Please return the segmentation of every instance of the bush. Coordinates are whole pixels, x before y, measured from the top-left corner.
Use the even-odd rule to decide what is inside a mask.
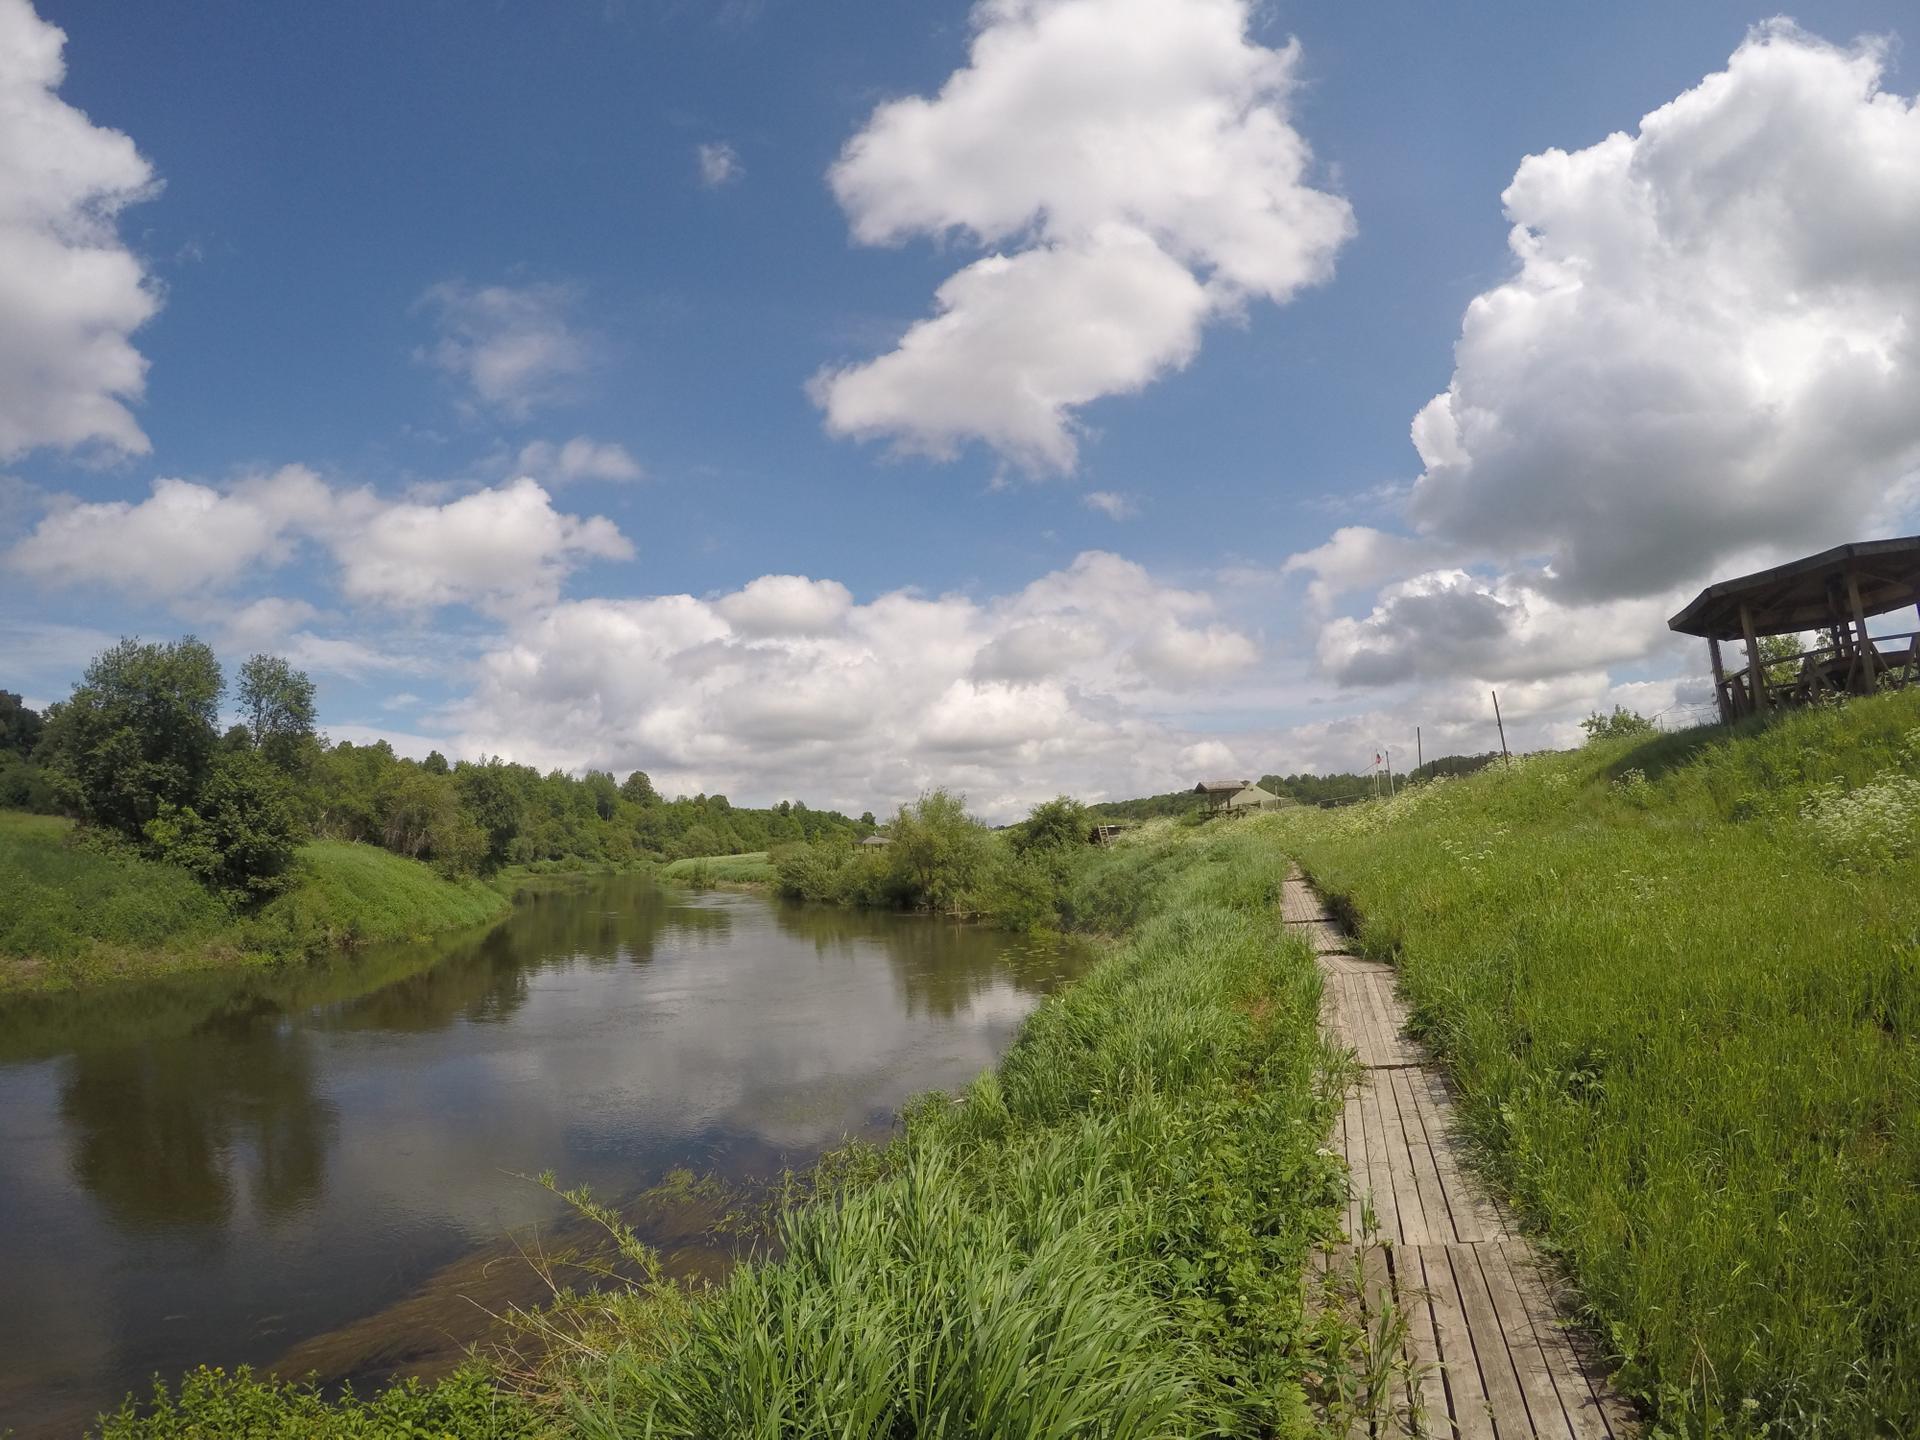
[[[145,826],[146,839],[157,856],[192,872],[238,904],[277,894],[289,881],[288,869],[300,839],[300,828],[291,789],[280,773],[255,751],[234,751],[220,754],[195,806],[176,806],[162,801],[161,812]]]
[[[473,1440],[520,1440],[547,1432],[532,1409],[493,1388],[478,1372],[464,1371],[432,1386],[409,1380],[367,1400],[351,1394],[331,1403],[314,1385],[258,1379],[244,1365],[231,1374],[205,1366],[183,1377],[176,1394],[159,1382],[145,1406],[130,1400],[87,1434],[95,1440],[218,1440],[222,1437],[250,1440],[392,1440],[396,1437]]]

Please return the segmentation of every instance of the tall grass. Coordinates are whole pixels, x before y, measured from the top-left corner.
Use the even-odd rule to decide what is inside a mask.
[[[1296,812],[1256,823],[1280,832],[1317,879],[1357,916],[1366,949],[1396,958],[1418,1022],[1463,1082],[1468,1120],[1503,1183],[1568,1264],[1621,1367],[1619,1380],[1672,1430],[1697,1435],[1920,1433],[1920,808],[1905,803],[1920,772],[1920,697],[1905,694],[1749,725],[1535,758],[1343,812]]]
[[[1279,932],[1273,905],[1280,868],[1274,846],[1251,832],[1209,840],[1166,833],[1103,862],[1133,872],[1143,914],[1135,937],[1082,981],[1036,1010],[1004,1062],[959,1098],[931,1096],[908,1111],[900,1137],[868,1164],[862,1182],[833,1189],[784,1215],[776,1258],[741,1266],[719,1289],[688,1303],[669,1293],[581,1302],[599,1323],[583,1323],[540,1388],[557,1389],[586,1437],[751,1435],[780,1437],[1294,1435],[1315,1431],[1309,1385],[1348,1340],[1329,1316],[1310,1325],[1302,1309],[1302,1265],[1315,1244],[1333,1235],[1345,1176],[1323,1144],[1337,1089],[1316,1028],[1318,981],[1308,950]]]
[[[699,887],[722,885],[771,885],[776,877],[776,869],[768,851],[742,854],[684,858],[667,864],[659,872],[662,878],[677,884]]]
[[[254,915],[237,915],[183,869],[141,857],[128,848],[84,843],[67,820],[0,810],[0,993],[65,990],[110,979],[146,978],[212,966],[310,955],[336,946],[411,939],[495,919],[509,907],[507,897],[475,880],[446,881],[425,865],[371,846],[331,841],[310,842],[297,853],[293,885]]]

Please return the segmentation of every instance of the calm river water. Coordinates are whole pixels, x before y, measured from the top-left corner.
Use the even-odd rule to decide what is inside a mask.
[[[533,1277],[507,1237],[558,1223],[558,1205],[523,1177],[547,1169],[606,1198],[636,1194],[679,1166],[741,1180],[805,1162],[846,1135],[879,1133],[911,1094],[962,1085],[1001,1054],[1027,1011],[1080,963],[1076,954],[926,919],[791,907],[751,893],[676,891],[627,876],[538,891],[485,936],[380,951],[285,975],[192,980],[154,990],[0,1009],[0,1434],[72,1434],[126,1392],[205,1360],[375,1381],[399,1372],[439,1370],[485,1327],[479,1308],[535,1298]]]

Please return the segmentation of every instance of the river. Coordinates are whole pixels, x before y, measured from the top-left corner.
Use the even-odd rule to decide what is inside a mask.
[[[1079,953],[932,919],[794,907],[751,892],[671,890],[639,877],[607,877],[534,890],[492,931],[274,972],[184,978],[174,984],[0,1007],[0,1435],[72,1435],[125,1393],[204,1361],[375,1383],[400,1373],[443,1371],[486,1327],[484,1310],[537,1299],[537,1280],[516,1247],[562,1223],[561,1206],[526,1177],[547,1169],[606,1198],[634,1196],[681,1168],[739,1181],[803,1164],[849,1135],[883,1135],[902,1103],[921,1090],[958,1088],[1001,1055],[1030,1008],[1081,964]],[[676,1243],[672,1215],[652,1214],[654,1241]],[[680,1268],[702,1269],[693,1239]]]

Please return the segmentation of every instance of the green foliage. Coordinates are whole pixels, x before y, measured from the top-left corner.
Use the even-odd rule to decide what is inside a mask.
[[[1794,682],[1798,677],[1798,660],[1805,646],[1804,639],[1800,634],[1789,634],[1758,637],[1758,645],[1762,664],[1769,684],[1784,685]]]
[[[21,758],[31,756],[44,729],[44,720],[40,713],[26,706],[21,695],[0,688],[0,754],[10,753]]]
[[[0,808],[24,810],[42,814],[55,813],[58,808],[58,793],[54,781],[42,768],[18,753],[0,749]]]
[[[193,807],[161,802],[160,813],[145,826],[145,836],[157,858],[182,867],[238,905],[278,893],[289,883],[288,868],[302,835],[291,792],[285,779],[259,752],[243,751],[218,755]]]
[[[1274,817],[1316,879],[1362,917],[1362,944],[1398,960],[1401,983],[1424,1030],[1462,1082],[1466,1117],[1504,1184],[1570,1268],[1624,1385],[1671,1435],[1920,1434],[1920,888],[1913,883],[1920,825],[1920,696],[1909,691],[1724,727],[1590,745],[1408,790],[1394,801]]]
[[[496,1390],[478,1371],[465,1370],[432,1386],[409,1380],[366,1400],[349,1394],[331,1401],[314,1386],[256,1378],[244,1365],[231,1374],[204,1366],[183,1377],[176,1393],[158,1382],[146,1403],[129,1402],[88,1430],[89,1440],[308,1440],[526,1440],[551,1431],[532,1408]]]
[[[216,743],[215,723],[224,683],[212,649],[190,636],[165,645],[123,640],[91,662],[70,699],[51,708],[43,741],[49,768],[80,814],[92,822],[138,840],[164,805],[191,806],[209,771]]]
[[[768,851],[748,854],[690,857],[671,862],[658,872],[662,878],[680,884],[694,886],[741,885],[760,885],[772,883],[777,873]]]
[[[1657,732],[1657,728],[1651,720],[1623,706],[1615,705],[1611,714],[1592,713],[1580,722],[1589,742],[1627,740],[1651,735]]]
[[[1298,1435],[1311,1432],[1308,1380],[1325,1362],[1324,1336],[1303,1314],[1302,1266],[1317,1242],[1332,1235],[1345,1176],[1322,1142],[1334,1102],[1316,1029],[1318,982],[1307,948],[1281,933],[1274,904],[1282,857],[1254,831],[1212,841],[1163,830],[1106,858],[1131,873],[1151,915],[1131,944],[1034,1014],[999,1070],[982,1076],[959,1102],[937,1095],[910,1109],[903,1133],[856,1182],[787,1213],[774,1260],[741,1266],[719,1289],[692,1300],[656,1289],[637,1305],[596,1301],[598,1323],[561,1348],[545,1383],[567,1397],[585,1437],[1005,1435],[1053,1436]],[[954,826],[953,806],[921,804],[914,823]]]
[[[1016,850],[1055,849],[1086,844],[1092,823],[1087,807],[1071,797],[1063,795],[1035,806],[1024,823],[1013,832],[1012,842]]]
[[[279,657],[257,653],[244,663],[240,672],[239,699],[253,745],[274,764],[284,770],[292,770],[305,744],[313,739],[316,714],[314,685],[310,678]]]

